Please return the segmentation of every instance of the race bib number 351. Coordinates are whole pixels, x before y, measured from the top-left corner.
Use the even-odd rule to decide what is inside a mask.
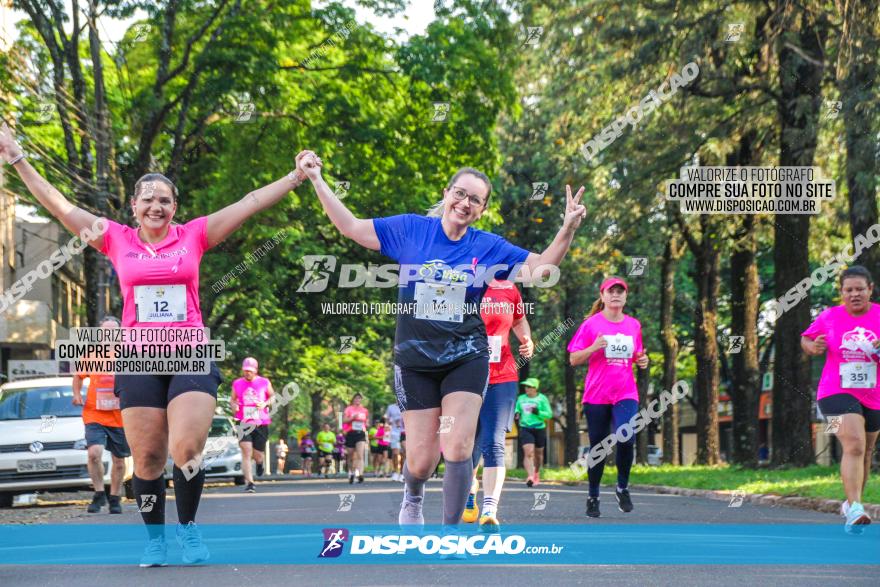
[[[864,362],[850,362],[840,364],[841,388],[848,389],[870,389],[877,387],[877,364]]]
[[[159,286],[135,286],[135,302],[137,310],[137,322],[150,322],[157,323],[186,321],[187,311],[186,287],[182,285],[163,285]]]

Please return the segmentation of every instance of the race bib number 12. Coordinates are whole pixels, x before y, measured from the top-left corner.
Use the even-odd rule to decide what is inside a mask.
[[[182,285],[166,285],[162,286],[135,286],[135,300],[138,322],[151,322],[155,323],[172,322],[181,322],[186,320],[187,312],[186,287]]]

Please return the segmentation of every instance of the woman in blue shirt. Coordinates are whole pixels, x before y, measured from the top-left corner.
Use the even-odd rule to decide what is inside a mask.
[[[478,306],[491,278],[514,280],[522,266],[534,277],[556,269],[567,252],[586,211],[580,201],[584,191],[582,186],[573,197],[569,185],[563,224],[550,246],[541,254],[533,253],[506,242],[501,236],[469,227],[485,212],[492,189],[488,176],[472,168],[463,168],[454,175],[444,191],[443,201],[435,207],[434,217],[411,214],[371,219],[356,218],[321,177],[321,160],[309,150],[297,157],[299,168],[310,179],[327,215],[342,234],[369,249],[378,251],[400,263],[399,304],[394,349],[395,391],[404,420],[409,446],[404,467],[405,489],[399,517],[399,524],[424,524],[422,509],[424,485],[443,453],[446,465],[443,481],[444,526],[457,526],[465,505],[473,474],[472,451],[479,412],[489,377],[489,347],[485,328]]]

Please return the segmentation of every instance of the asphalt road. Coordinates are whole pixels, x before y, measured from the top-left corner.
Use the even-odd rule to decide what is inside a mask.
[[[313,584],[372,585],[549,585],[594,584],[598,580],[614,585],[826,585],[877,585],[880,565],[761,565],[554,564],[550,556],[543,564],[430,564],[411,565],[357,564],[313,564],[279,565],[217,564],[198,567],[177,566],[169,548],[169,568],[143,569],[126,565],[15,565],[15,551],[0,548],[0,585],[31,586],[59,586],[119,584],[152,586],[163,580],[175,586],[192,585],[220,586]],[[632,491],[635,510],[627,515],[618,511],[612,494],[602,493],[602,519],[588,519],[584,514],[585,488],[545,485],[529,489],[520,481],[511,481],[505,490],[500,510],[503,523],[556,526],[583,531],[588,537],[604,531],[627,532],[626,525],[641,525],[634,532],[658,525],[701,524],[708,528],[731,524],[835,526],[842,533],[842,520],[835,515],[781,507],[758,506],[746,503],[737,508],[724,501]],[[403,485],[389,481],[368,479],[365,484],[352,486],[343,480],[276,481],[259,484],[257,494],[246,494],[234,485],[213,485],[206,488],[198,515],[199,523],[247,525],[286,524],[344,527],[359,524],[395,524]],[[84,502],[73,505],[21,508],[0,513],[0,523],[20,522],[78,524],[136,524],[140,519],[133,502],[127,502],[123,516],[84,513]],[[425,516],[428,523],[439,523],[441,512],[441,481],[431,480],[426,497]],[[632,551],[623,556],[638,562],[641,547],[661,550],[675,544],[659,539],[648,544],[633,542]],[[167,523],[176,522],[173,501],[169,499]],[[286,548],[291,545],[266,542],[265,549]],[[349,511],[340,511],[340,503],[350,503]]]

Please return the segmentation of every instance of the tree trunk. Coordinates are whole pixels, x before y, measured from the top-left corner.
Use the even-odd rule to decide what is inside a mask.
[[[695,255],[696,260],[698,300],[695,319],[695,350],[697,369],[696,379],[697,427],[697,464],[713,465],[720,463],[718,419],[719,372],[718,361],[717,326],[717,304],[719,285],[719,253],[716,247],[715,239],[711,235],[708,216],[701,216],[702,238],[700,249]]]
[[[661,268],[660,334],[663,357],[662,391],[671,391],[675,383],[676,375],[676,363],[679,346],[675,333],[673,322],[675,291],[674,279],[677,262],[681,252],[677,242],[677,236],[673,233],[669,237],[664,250]],[[679,408],[677,403],[671,403],[662,418],[663,442],[663,463],[679,465]]]
[[[821,80],[823,76],[824,43],[827,32],[827,23],[812,23],[809,15],[787,3],[779,8],[783,15],[782,33],[777,45],[781,94],[778,103],[780,122],[780,166],[809,166],[813,164],[819,121]],[[803,299],[779,317],[776,324],[772,430],[772,464],[777,465],[805,466],[814,461],[811,431],[811,407],[812,393],[808,358],[800,349],[800,334],[810,323],[809,289]],[[802,280],[809,277],[809,254],[808,247],[810,215],[775,215],[774,264],[776,272],[775,294],[777,299]]]
[[[756,259],[756,244],[754,230],[755,216],[745,215],[737,238],[737,247],[730,259],[731,317],[731,334],[743,337],[739,352],[732,353],[732,363],[730,393],[733,411],[733,437],[732,458],[735,463],[748,467],[755,467],[757,463],[757,438],[760,391],[760,371],[758,363],[758,349],[757,322],[759,286]]]
[[[875,142],[878,131],[878,108],[875,96],[877,77],[877,55],[880,50],[880,40],[872,23],[872,16],[876,23],[876,4],[865,0],[857,0],[851,3],[852,9],[845,16],[846,26],[849,30],[849,43],[841,59],[843,63],[838,85],[840,92],[846,139],[846,177],[852,239],[857,235],[866,233],[867,229],[878,222],[877,196],[875,182],[879,172]],[[866,249],[853,263],[865,266],[876,278],[880,273],[880,248],[874,246]],[[875,288],[874,297],[880,296],[880,288]]]
[[[650,378],[649,377],[648,369],[643,369],[637,368],[637,386],[639,398],[639,410],[643,409],[647,407],[647,397]],[[642,464],[647,464],[648,460],[648,425],[636,436],[636,450],[635,458],[637,463]]]
[[[759,294],[759,283],[756,259],[757,245],[755,231],[755,215],[744,215],[742,223],[736,234],[734,248],[730,262],[731,318],[731,335],[743,337],[738,352],[731,353],[730,394],[733,411],[733,437],[732,462],[748,467],[757,467],[757,446],[758,414],[760,395],[760,371],[758,361],[758,345],[757,322]],[[747,166],[753,163],[752,143],[756,134],[751,131],[742,137],[739,150],[728,159],[728,166]]]
[[[320,429],[320,421],[323,398],[323,392],[317,391],[310,394],[311,401],[310,420],[310,431],[314,440],[314,437]]]
[[[569,362],[567,352],[563,352],[565,399],[565,463],[568,464],[577,461],[580,439],[579,428],[580,389],[577,383],[575,368]],[[567,288],[565,294],[562,313],[565,321],[577,315],[577,303],[574,291]],[[568,345],[565,335],[562,339],[564,345]]]

